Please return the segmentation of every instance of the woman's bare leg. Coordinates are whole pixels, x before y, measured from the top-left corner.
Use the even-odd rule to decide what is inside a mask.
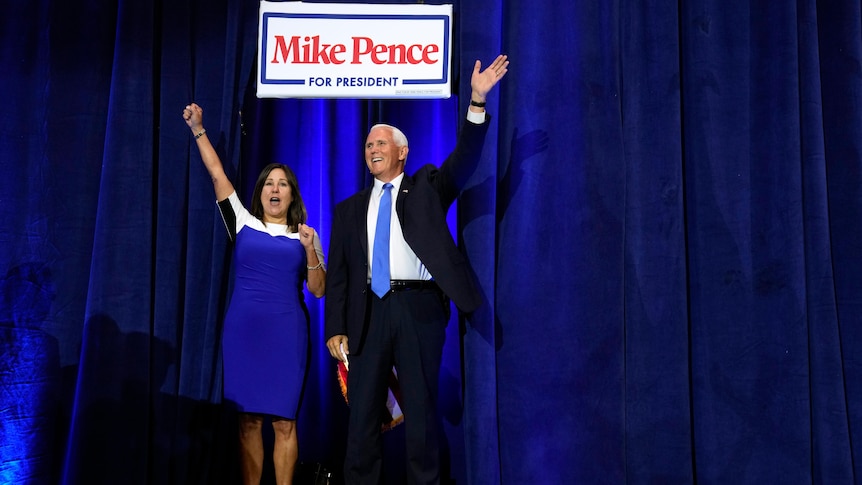
[[[278,485],[291,485],[292,483],[298,456],[298,443],[296,431],[296,421],[292,420],[277,418],[273,418],[273,427],[275,436],[275,440],[273,454],[273,458],[275,469],[276,481]]]
[[[240,451],[243,482],[246,485],[259,485],[261,480],[264,454],[263,450],[262,429],[263,417],[258,415],[240,413],[239,418]]]

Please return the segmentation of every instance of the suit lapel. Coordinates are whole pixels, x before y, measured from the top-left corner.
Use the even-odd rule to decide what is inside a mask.
[[[405,174],[402,180],[396,202],[396,212],[399,218],[399,221],[402,227],[405,219],[404,212],[405,203],[414,184],[412,177]]]
[[[359,237],[362,253],[367,256],[369,254],[368,241],[368,223],[367,225],[368,207],[370,202],[370,198],[373,190],[373,185],[370,187],[365,189],[364,193],[358,199],[362,205],[361,207],[357,207],[357,225],[359,226],[356,233]]]

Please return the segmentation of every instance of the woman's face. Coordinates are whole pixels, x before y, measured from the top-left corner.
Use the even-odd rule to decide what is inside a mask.
[[[260,198],[261,205],[263,209],[263,221],[269,223],[286,224],[288,208],[293,200],[293,198],[286,174],[284,170],[280,168],[275,168],[270,172],[265,181],[262,188]]]

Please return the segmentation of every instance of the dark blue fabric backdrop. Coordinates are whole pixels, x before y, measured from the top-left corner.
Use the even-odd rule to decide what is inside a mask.
[[[862,474],[855,437],[862,436],[862,185],[862,8],[858,2],[796,2],[652,1],[529,2],[486,0],[454,3],[454,96],[447,100],[257,100],[253,87],[258,3],[252,0],[186,0],[170,2],[13,0],[0,6],[0,216],[0,484],[236,483],[235,417],[221,405],[221,321],[230,292],[231,250],[217,214],[210,182],[179,114],[190,100],[205,107],[205,126],[246,202],[259,168],[273,160],[296,170],[309,215],[327,247],[332,206],[370,182],[360,148],[371,123],[396,123],[410,138],[409,169],[443,160],[462,124],[472,62],[509,54],[512,69],[488,101],[492,125],[481,165],[450,215],[451,228],[479,274],[487,304],[467,319],[454,314],[448,330],[441,384],[447,478],[458,483],[855,483]],[[347,410],[322,341],[322,301],[307,297],[312,321],[312,365],[299,420],[300,459],[340,472]],[[398,427],[386,434],[388,482],[402,481]]]

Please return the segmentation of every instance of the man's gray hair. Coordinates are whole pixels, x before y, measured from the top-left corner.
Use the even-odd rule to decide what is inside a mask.
[[[396,127],[388,124],[379,123],[372,126],[369,132],[379,127],[382,127],[391,129],[394,141],[398,147],[408,147],[408,141],[406,137],[402,131]]]

